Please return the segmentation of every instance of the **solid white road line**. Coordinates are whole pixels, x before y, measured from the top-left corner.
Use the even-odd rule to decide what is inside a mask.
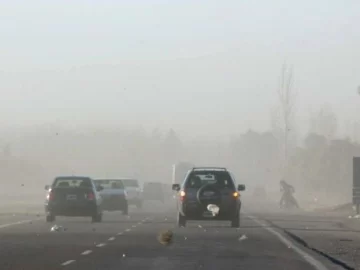
[[[111,237],[107,240],[110,241],[114,241],[115,239],[115,237]]]
[[[67,261],[61,264],[63,266],[69,265],[70,264],[76,261],[74,260],[70,260],[68,261]]]
[[[123,235],[123,232],[119,232],[119,233],[116,234],[118,235]]]
[[[298,247],[292,242],[286,238],[281,234],[272,228],[268,227],[267,226],[267,225],[263,223],[255,217],[253,216],[246,216],[262,227],[274,235],[284,244],[289,248],[290,247],[299,255],[304,258],[304,260],[308,262],[311,265],[317,270],[329,270],[322,263],[313,257],[308,253],[304,251]]]
[[[126,229],[125,232],[127,232],[131,231],[131,229]]]
[[[97,247],[102,247],[106,245],[105,243],[101,243],[97,245],[95,246]]]
[[[87,255],[93,252],[91,251],[93,250],[87,250],[82,253],[80,254],[83,255]]]
[[[17,222],[4,224],[0,224],[0,229],[12,226],[23,224],[39,220],[42,218],[37,218],[39,219],[27,220],[22,220]]]

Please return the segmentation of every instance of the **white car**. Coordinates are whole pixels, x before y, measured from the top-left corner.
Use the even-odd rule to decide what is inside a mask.
[[[123,178],[121,179],[125,187],[125,189],[127,193],[127,200],[129,205],[136,205],[137,208],[142,208],[143,202],[143,192],[141,188],[138,180],[133,178]]]

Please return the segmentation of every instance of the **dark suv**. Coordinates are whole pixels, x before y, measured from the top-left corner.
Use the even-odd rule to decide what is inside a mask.
[[[51,222],[55,221],[56,216],[91,216],[93,222],[102,222],[102,200],[98,192],[103,189],[100,187],[96,188],[92,179],[88,177],[74,176],[63,176],[55,178],[51,186],[46,186],[45,188],[48,192],[45,203],[46,221]]]
[[[186,176],[184,182],[180,185],[174,183],[172,189],[178,192],[178,201],[177,199],[178,213],[177,222],[179,227],[185,227],[187,220],[231,220],[231,226],[238,228],[240,224],[240,215],[241,203],[239,191],[245,190],[245,185],[239,185],[236,187],[234,176],[226,168],[206,167],[196,167],[189,171]],[[219,212],[215,215],[209,211],[209,205],[217,205]]]

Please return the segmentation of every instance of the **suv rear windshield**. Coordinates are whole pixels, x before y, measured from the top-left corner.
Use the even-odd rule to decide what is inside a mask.
[[[185,188],[199,188],[203,186],[208,184],[212,184],[217,186],[220,188],[225,188],[234,189],[235,187],[232,179],[230,175],[227,171],[194,171],[189,174],[189,175],[185,183]]]
[[[93,188],[91,179],[87,178],[56,178],[52,186],[58,188]]]
[[[123,179],[122,181],[125,187],[139,187],[138,181],[133,179]]]
[[[124,189],[124,185],[122,181],[123,180],[119,180],[113,179],[115,180],[94,180],[94,181],[96,184],[101,186],[105,189]]]

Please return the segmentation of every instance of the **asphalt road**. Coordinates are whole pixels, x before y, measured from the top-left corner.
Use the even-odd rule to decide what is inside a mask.
[[[342,243],[346,245],[355,245],[358,241],[357,231],[349,228],[333,217],[323,217],[318,214],[274,212],[270,214],[249,208],[242,214],[241,229],[230,228],[230,222],[189,222],[187,228],[176,228],[175,223],[175,213],[173,209],[155,204],[142,210],[130,209],[130,217],[123,216],[119,213],[105,213],[103,223],[91,223],[89,218],[58,218],[53,224],[45,223],[44,216],[30,215],[0,215],[0,269],[30,270],[79,269],[137,269],[169,269],[202,269],[207,270],[218,269],[287,269],[294,270],[317,269],[347,269],[335,262],[304,245],[287,232],[294,233],[312,244],[351,265],[351,259],[347,259],[330,252],[331,246],[330,242],[340,234],[338,239],[352,239]],[[162,245],[157,239],[160,232],[169,229],[173,231],[173,243],[168,246]],[[51,227],[55,224],[62,227],[59,232],[51,232]],[[354,255],[348,252],[349,258]]]

